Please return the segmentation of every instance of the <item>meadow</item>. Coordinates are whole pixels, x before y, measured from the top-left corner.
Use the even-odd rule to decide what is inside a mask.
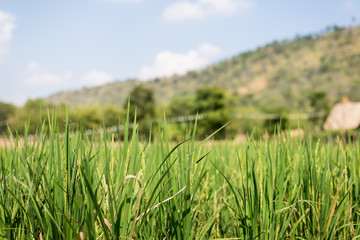
[[[157,132],[156,136],[139,142],[137,127],[129,128],[129,118],[126,122],[123,141],[119,142],[114,141],[113,135],[104,133],[99,136],[86,136],[81,129],[72,129],[67,122],[64,135],[58,133],[55,118],[50,117],[40,128],[34,139],[29,142],[26,129],[22,143],[17,135],[12,136],[14,143],[0,148],[1,167],[0,206],[0,237],[4,239],[357,239],[360,235],[359,219],[360,215],[360,144],[341,141],[324,141],[306,137],[275,136],[270,139],[256,140],[250,135],[246,144],[240,144],[233,141],[214,141],[212,134],[202,141],[195,140],[196,123],[178,144],[169,140],[166,123],[153,130]]]

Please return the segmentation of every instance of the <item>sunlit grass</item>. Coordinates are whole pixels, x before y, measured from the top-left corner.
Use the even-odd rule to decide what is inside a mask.
[[[255,141],[250,137],[246,145],[228,141],[195,141],[196,125],[178,144],[168,141],[166,123],[153,131],[157,131],[155,139],[139,142],[137,127],[129,129],[129,119],[126,120],[124,138],[122,144],[114,144],[111,136],[104,134],[99,138],[83,136],[81,129],[70,131],[68,125],[64,134],[59,134],[53,116],[49,118],[33,140],[29,142],[25,131],[24,142],[20,144],[17,136],[13,137],[15,144],[3,147],[0,153],[1,162],[0,213],[0,236],[5,239],[197,239],[224,238],[255,239],[353,239],[360,236],[359,220],[360,170],[359,143],[346,144],[299,139],[286,139],[282,136],[269,140]]]

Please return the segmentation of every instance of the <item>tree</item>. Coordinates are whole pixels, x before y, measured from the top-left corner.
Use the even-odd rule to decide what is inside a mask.
[[[267,111],[268,114],[271,114],[278,115],[278,117],[274,117],[266,119],[264,122],[264,127],[266,131],[270,134],[277,133],[284,130],[288,127],[289,123],[288,119],[285,114],[287,112],[287,108],[283,106],[279,106],[281,107],[269,107],[269,109]]]
[[[152,89],[142,86],[136,86],[130,93],[127,101],[123,103],[123,108],[126,112],[128,110],[129,112],[130,121],[134,121],[135,113],[136,111],[136,121],[139,122],[140,127],[139,128],[139,132],[143,134],[148,134],[150,129],[149,128],[149,124],[145,121],[150,120],[155,118],[155,103],[154,94]],[[129,111],[128,108],[128,101],[130,101],[130,106]]]
[[[226,107],[226,94],[224,90],[220,88],[216,87],[204,87],[196,90],[195,106],[194,113],[198,112],[200,114],[206,114],[207,116],[206,118],[199,121],[198,124],[198,133],[202,138],[209,135],[225,125],[230,119],[229,111]],[[226,132],[224,128],[215,135],[215,138],[225,138]]]
[[[322,91],[313,91],[309,94],[308,98],[313,111],[316,112],[320,112],[322,111],[327,112],[330,108],[329,103],[329,99],[328,101],[326,92]]]
[[[103,111],[102,109],[104,121],[106,126],[108,127],[116,125],[120,124],[119,123],[120,117],[124,115],[122,109],[120,109],[115,105],[106,105],[105,107],[104,105]]]
[[[16,107],[13,105],[8,103],[0,102],[0,121],[6,120],[12,115],[15,113]]]
[[[171,117],[174,116],[179,116],[190,115],[194,113],[194,108],[195,108],[194,104],[195,100],[193,96],[185,95],[187,96],[175,97],[171,100],[169,105],[168,107],[167,116]]]
[[[7,121],[9,121],[11,117],[12,118],[16,111],[16,107],[13,105],[8,103],[0,102],[0,134],[7,132]]]
[[[28,130],[30,134],[36,133],[37,129],[41,128],[43,123],[48,120],[49,114],[52,115],[53,113],[56,117],[57,126],[59,131],[64,131],[65,127],[66,105],[63,103],[58,106],[51,104],[47,102],[43,99],[37,98],[39,99],[29,99],[22,108],[18,109],[16,116],[16,120],[11,126],[12,129],[16,129],[19,134],[23,134],[25,129],[25,122],[30,119],[30,124]],[[45,123],[45,129],[47,126]]]
[[[13,128],[17,128],[18,133],[23,134],[25,130],[26,120],[30,120],[28,131],[31,134],[36,133],[37,129],[41,126],[43,121],[47,119],[47,111],[50,106],[49,104],[45,102],[45,100],[39,98],[37,99],[29,99],[25,104],[19,111],[17,118],[17,122],[16,126],[15,123]]]
[[[102,119],[101,115],[100,110],[97,104],[94,105],[90,107],[86,107],[82,106],[83,107],[78,107],[74,110],[73,111],[73,115],[75,119],[75,121],[79,123],[86,129],[97,129],[101,127],[102,127]]]
[[[326,92],[318,90],[314,90],[308,95],[308,99],[313,112],[317,113],[320,112],[324,113],[324,117],[320,118],[316,118],[310,119],[313,124],[318,127],[322,127],[321,126],[324,122],[326,118],[329,113],[330,109],[329,98],[328,100]]]
[[[166,117],[174,117],[192,115],[194,112],[194,108],[195,96],[189,95],[185,95],[183,96],[177,96],[173,98],[172,98],[170,102],[166,108]],[[175,140],[181,140],[181,137],[185,136],[187,132],[191,129],[191,122],[179,122],[166,126],[171,130],[167,131],[173,136],[169,136]]]
[[[224,109],[226,104],[226,94],[224,90],[220,88],[216,87],[202,87],[204,88],[200,88],[196,91],[195,108],[195,112],[203,113],[220,110]]]

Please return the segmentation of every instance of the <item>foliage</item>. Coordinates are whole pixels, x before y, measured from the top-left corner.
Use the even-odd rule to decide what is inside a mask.
[[[264,122],[264,128],[269,134],[276,133],[281,132],[279,131],[285,130],[288,126],[288,122],[289,122],[285,114],[287,111],[285,107],[275,107],[277,108],[271,107],[273,108],[269,108],[268,112],[269,116]]]
[[[125,113],[122,109],[119,108],[115,105],[106,105],[102,110],[103,114],[103,118],[105,126],[115,126],[119,124],[121,118],[123,118],[124,119],[126,114]]]
[[[203,88],[199,88],[196,92],[195,107],[195,112],[203,113],[221,110],[225,108],[226,100],[226,93],[224,90],[217,87],[201,87]]]
[[[0,102],[0,121],[6,120],[7,119],[14,114],[15,114],[16,107],[13,105],[8,103],[2,102]]]
[[[136,117],[137,121],[142,122],[140,121],[151,119],[155,117],[155,104],[154,95],[153,91],[149,88],[148,88],[141,86],[136,86],[130,93],[128,99],[128,101],[124,102],[123,107],[125,111],[128,109],[128,102],[130,102],[130,104],[129,115],[130,119],[134,119],[135,115],[135,111],[136,113]]]
[[[102,119],[99,107],[100,106],[96,105],[96,104],[90,107],[79,107],[75,108],[74,113],[74,118],[75,122],[80,124],[86,129],[97,129],[101,127],[102,123]]]
[[[13,105],[8,103],[2,102],[0,102],[0,134],[4,133],[7,131],[7,127],[6,122],[7,121],[13,118],[16,111],[16,107]]]
[[[194,96],[188,95],[184,95],[186,96],[181,96],[175,97],[172,99],[168,105],[166,115],[170,117],[177,116],[179,116],[190,115],[194,113],[195,104],[195,100]]]
[[[317,126],[321,126],[324,122],[330,111],[330,107],[326,92],[322,91],[318,91],[314,90],[315,91],[310,92],[308,97],[310,102],[310,106],[311,106],[313,112],[320,112],[324,113],[324,117],[319,119],[317,118],[312,120],[313,123]]]
[[[155,113],[155,103],[154,94],[152,89],[145,87],[141,86],[137,86],[129,93],[128,101],[124,102],[123,107],[124,112],[129,108],[129,116],[131,120],[135,120],[135,116],[140,125],[139,129],[141,134],[147,135],[149,132],[150,126],[148,121],[153,119],[156,117]],[[130,106],[128,105],[130,102]]]
[[[65,130],[66,114],[67,108],[64,103],[57,106],[48,103],[41,99],[29,99],[22,108],[17,108],[9,104],[11,107],[12,114],[5,120],[8,120],[9,126],[13,134],[16,133],[21,135],[25,135],[25,127],[28,123],[28,134],[34,134],[38,131],[40,126],[52,116],[48,115],[52,112],[56,112],[57,127],[60,132],[64,132]],[[114,105],[107,105],[101,108],[96,104],[90,107],[79,106],[73,109],[69,109],[69,123],[71,128],[82,128],[88,130],[101,128],[105,123],[105,126],[115,126],[119,125],[121,119],[124,120],[126,114],[121,109]],[[8,129],[6,124],[5,124],[0,128],[3,134],[8,135]]]
[[[323,111],[328,112],[330,108],[329,104],[329,100],[327,99],[326,92],[322,91],[311,91],[309,95],[310,106],[311,106],[313,111],[315,112],[319,112]]]
[[[230,114],[229,109],[226,108],[226,92],[218,87],[202,87],[204,88],[199,88],[196,92],[194,112],[193,113],[205,114],[207,118],[199,120],[198,127],[198,132],[200,137],[204,137],[221,128],[230,120]],[[216,136],[216,138],[223,138],[227,135],[225,129],[222,129]]]
[[[11,119],[10,128],[14,134],[15,130],[18,134],[24,134],[25,130],[26,123],[30,124],[29,125],[27,130],[29,134],[34,134],[38,131],[41,126],[50,116],[49,114],[52,112],[56,112],[56,118],[59,123],[57,126],[60,131],[64,131],[65,127],[65,118],[66,108],[65,104],[61,104],[58,106],[47,102],[43,99],[37,98],[39,99],[29,99],[22,108],[16,109],[15,117]]]

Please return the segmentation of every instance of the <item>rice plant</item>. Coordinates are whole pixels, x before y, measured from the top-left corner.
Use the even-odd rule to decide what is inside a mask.
[[[1,147],[0,194],[0,237],[6,239],[222,239],[355,239],[359,237],[360,197],[360,150],[359,143],[325,142],[308,139],[292,139],[280,135],[270,140],[253,140],[250,136],[246,145],[230,141],[212,141],[212,135],[203,141],[196,141],[196,122],[180,143],[171,142],[168,138],[166,122],[154,130],[158,134],[140,142],[136,122],[133,129],[129,127],[130,118],[126,119],[122,142],[115,142],[113,136],[104,132],[100,137],[84,135],[81,127],[72,129],[66,120],[65,133],[59,133],[54,116],[49,116],[32,140],[26,134],[21,138],[14,134],[10,146]]]

